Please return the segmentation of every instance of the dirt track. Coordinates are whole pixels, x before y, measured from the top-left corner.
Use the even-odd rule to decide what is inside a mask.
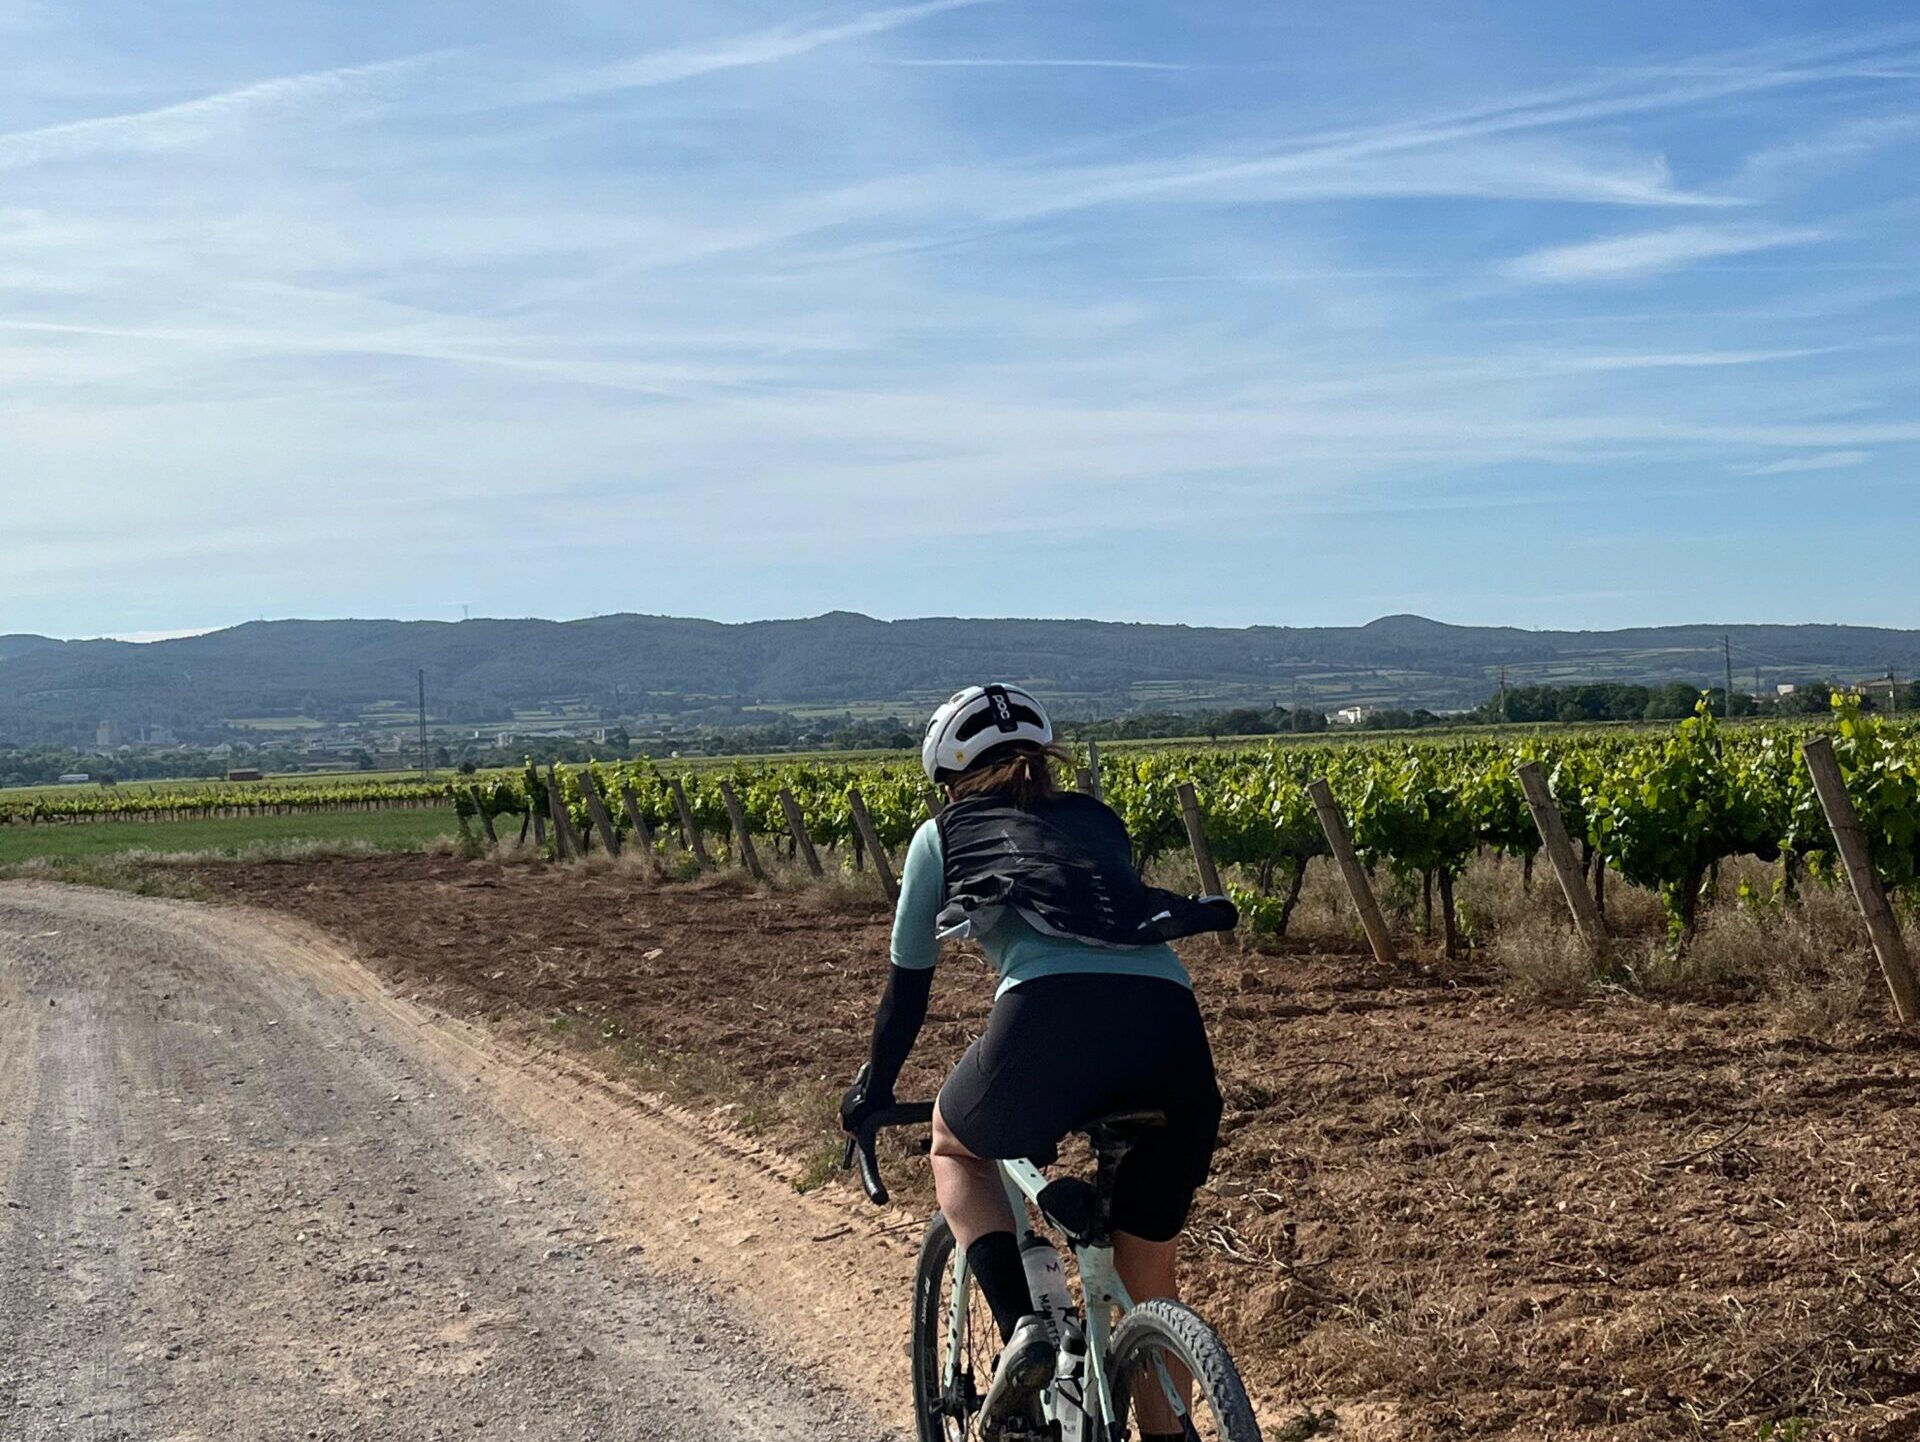
[[[432,1026],[299,929],[201,906],[42,886],[0,886],[0,1439],[448,1437],[869,1439],[889,1435],[830,1388],[774,1359],[708,1290],[665,1276],[691,1259],[647,1254],[723,1228],[740,1183],[697,1176],[646,1209],[610,1197],[614,1144],[558,1146],[545,1122],[567,1107],[565,1078],[520,1074],[477,1033]],[[718,1239],[743,1277],[755,1238]],[[663,1131],[652,1146],[655,1167],[675,1163],[675,1138]]]

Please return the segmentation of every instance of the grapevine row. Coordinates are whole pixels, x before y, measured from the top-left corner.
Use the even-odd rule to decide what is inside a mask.
[[[1257,927],[1282,931],[1308,864],[1328,849],[1305,784],[1324,777],[1346,814],[1355,846],[1368,866],[1437,886],[1450,925],[1452,883],[1476,853],[1532,858],[1540,842],[1515,773],[1520,761],[1541,762],[1569,830],[1599,879],[1610,871],[1659,895],[1677,937],[1691,930],[1702,889],[1718,862],[1743,855],[1782,865],[1780,887],[1789,892],[1807,872],[1830,872],[1833,844],[1800,749],[1808,728],[1725,729],[1703,710],[1667,734],[1570,733],[1549,737],[1390,741],[1361,746],[1172,747],[1104,756],[1098,773],[1102,793],[1123,818],[1147,862],[1186,845],[1178,788],[1191,783],[1203,801],[1206,838],[1219,862],[1236,869],[1235,893]],[[731,833],[721,783],[732,786],[753,833],[778,837],[788,832],[779,792],[793,793],[816,846],[845,847],[854,840],[848,792],[859,789],[883,845],[892,851],[906,842],[934,804],[918,769],[911,762],[743,763],[680,778],[695,827],[722,839]],[[1920,884],[1920,735],[1840,705],[1834,746],[1883,880],[1897,890]],[[549,776],[580,836],[593,830],[581,777],[589,775],[622,832],[625,794],[655,832],[682,830],[667,773],[644,760],[526,772],[455,789],[454,802],[464,820],[483,809],[490,818],[547,811]]]
[[[89,792],[43,795],[11,801],[0,794],[0,825],[33,825],[101,821],[162,821],[401,808],[446,805],[450,792],[446,782],[412,781],[366,782],[273,782],[209,783],[198,786],[172,785],[142,789],[130,787],[100,788]]]

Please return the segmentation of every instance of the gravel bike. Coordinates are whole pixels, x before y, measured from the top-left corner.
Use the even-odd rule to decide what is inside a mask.
[[[1136,1111],[1103,1116],[1078,1129],[1090,1144],[1095,1163],[1094,1179],[1067,1176],[1051,1179],[1031,1160],[1006,1160],[998,1164],[1015,1218],[1029,1217],[1028,1207],[1066,1239],[1076,1263],[1084,1309],[1077,1307],[1061,1283],[1050,1319],[1059,1349],[1054,1381],[1041,1396],[1046,1430],[1017,1434],[1037,1442],[1127,1442],[1144,1432],[1182,1435],[1190,1442],[1261,1442],[1260,1430],[1236,1367],[1216,1332],[1191,1309],[1165,1298],[1133,1303],[1114,1265],[1110,1208],[1119,1164],[1139,1139],[1167,1122],[1160,1112]],[[913,1294],[912,1379],[919,1442],[970,1442],[1001,1341],[990,1312],[941,1212],[930,1218],[921,1246]],[[898,1103],[871,1116],[848,1142],[843,1165],[858,1163],[862,1187],[875,1204],[889,1201],[874,1150],[879,1130],[930,1122],[932,1102]],[[1049,1302],[1036,1295],[1036,1307],[1047,1316]]]

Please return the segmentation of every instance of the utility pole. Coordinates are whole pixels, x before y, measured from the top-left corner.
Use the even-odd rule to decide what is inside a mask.
[[[424,668],[417,672],[418,686],[418,722],[419,732],[420,766],[423,780],[430,777],[424,685]]]
[[[1732,719],[1732,696],[1733,676],[1731,663],[1730,636],[1723,634],[1723,651],[1725,662],[1725,698],[1724,719]]]
[[[1507,667],[1503,664],[1499,670],[1499,715],[1502,722],[1508,720],[1507,699]]]
[[[1890,663],[1887,671],[1886,678],[1889,688],[1889,716],[1897,716],[1897,685],[1894,668]]]

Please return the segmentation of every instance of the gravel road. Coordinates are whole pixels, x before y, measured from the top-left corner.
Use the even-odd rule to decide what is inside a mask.
[[[276,962],[284,944],[243,914],[110,892],[0,885],[0,1439],[556,1438],[867,1442],[892,1436],[829,1386],[768,1356],[741,1322],[702,1288],[662,1278],[554,1142],[494,1109],[483,1088],[423,1051],[377,1007]]]

